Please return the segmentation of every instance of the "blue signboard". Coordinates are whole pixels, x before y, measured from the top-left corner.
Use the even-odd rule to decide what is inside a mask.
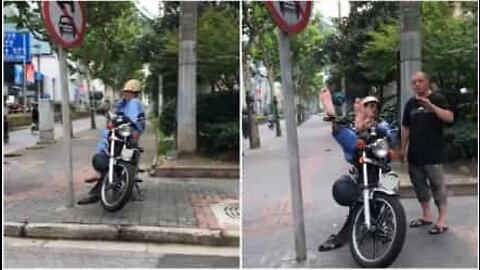
[[[4,62],[24,62],[22,61],[31,62],[30,41],[30,35],[28,32],[24,34],[19,32],[4,32]]]

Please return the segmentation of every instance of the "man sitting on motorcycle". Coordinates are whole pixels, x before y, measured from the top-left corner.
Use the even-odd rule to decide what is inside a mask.
[[[386,121],[378,119],[380,103],[376,97],[372,96],[367,96],[361,100],[357,98],[354,104],[355,119],[353,126],[342,126],[336,121],[332,121],[332,134],[336,140],[341,146],[346,160],[351,164],[355,163],[356,153],[356,143],[358,135],[375,125],[380,132],[384,132],[387,136],[390,144],[394,144],[396,141],[396,133]],[[347,219],[341,229],[337,234],[332,234],[323,244],[319,246],[319,251],[326,251],[341,247],[348,241],[348,237],[352,213],[350,211]]]
[[[116,113],[122,113],[132,121],[134,130],[132,136],[133,141],[138,141],[141,133],[145,130],[145,115],[144,106],[137,97],[141,90],[141,83],[137,80],[134,79],[127,81],[123,89],[123,98],[116,104]],[[100,190],[102,181],[100,181],[108,171],[109,165],[109,158],[107,152],[109,129],[103,129],[101,135],[101,140],[97,147],[96,152],[92,160],[93,167],[97,174],[93,177],[85,181],[90,182],[96,182],[93,188],[89,191],[89,195],[77,202],[80,204],[88,204],[98,202],[100,198]]]

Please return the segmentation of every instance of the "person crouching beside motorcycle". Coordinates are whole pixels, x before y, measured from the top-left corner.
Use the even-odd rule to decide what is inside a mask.
[[[141,83],[137,80],[134,79],[127,81],[123,89],[123,98],[117,103],[116,112],[122,113],[132,121],[134,125],[133,126],[135,130],[132,135],[132,139],[138,142],[141,134],[145,128],[145,115],[144,106],[137,97],[141,90]],[[100,198],[101,180],[108,171],[109,165],[109,158],[106,151],[107,150],[109,129],[103,129],[101,135],[101,140],[97,146],[97,148],[92,160],[93,167],[96,172],[95,176],[86,180],[86,182],[96,182],[93,188],[89,191],[89,195],[78,201],[78,204],[88,204],[98,202]]]
[[[397,137],[395,132],[386,121],[380,120],[378,118],[380,106],[379,100],[373,96],[367,96],[361,100],[357,98],[354,104],[354,108],[355,116],[354,125],[349,127],[340,126],[336,121],[332,121],[332,134],[336,140],[341,146],[347,161],[351,164],[355,163],[356,143],[358,135],[375,125],[379,130],[383,130],[387,135],[388,139],[391,144],[395,142]],[[350,228],[350,224],[352,220],[352,208],[350,208],[349,214],[338,234],[333,234],[317,249],[321,252],[339,248],[348,242],[348,237]],[[340,204],[347,207],[352,199],[349,190],[351,185],[343,184],[351,182],[349,175],[343,175],[336,182],[333,187],[334,199]]]

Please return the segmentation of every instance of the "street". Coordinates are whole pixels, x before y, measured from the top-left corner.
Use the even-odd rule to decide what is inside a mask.
[[[207,247],[187,245],[167,244],[149,244],[134,242],[85,241],[29,239],[6,237],[4,244],[4,267],[9,268],[132,268],[239,268],[238,248],[228,247]]]
[[[340,147],[332,137],[330,124],[322,121],[323,115],[313,115],[308,121],[298,127],[299,149],[304,208],[307,254],[307,261],[296,265],[293,237],[293,230],[291,214],[290,183],[286,150],[286,135],[279,138],[271,136],[272,131],[260,127],[261,147],[253,150],[245,146],[244,161],[243,198],[248,198],[243,201],[243,265],[248,268],[269,267],[357,267],[351,256],[347,245],[337,250],[321,253],[317,251],[318,247],[330,234],[338,232],[349,210],[335,203],[331,194],[331,188],[334,182],[340,175],[348,172],[349,165],[345,161]],[[429,268],[460,267],[475,267],[477,263],[477,196],[448,197],[448,221],[450,228],[448,234],[432,236],[427,233],[428,229],[407,229],[407,237],[401,253],[391,267],[425,267]],[[401,199],[408,221],[420,216],[420,207],[415,199]]]

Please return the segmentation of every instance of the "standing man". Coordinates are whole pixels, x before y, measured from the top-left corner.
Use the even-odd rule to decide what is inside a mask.
[[[410,227],[420,227],[432,224],[432,215],[429,203],[431,189],[439,214],[436,224],[429,231],[430,234],[439,234],[448,230],[446,223],[446,187],[443,174],[444,150],[443,135],[444,124],[454,122],[454,116],[445,97],[439,93],[431,91],[431,86],[429,78],[424,72],[419,72],[413,74],[411,79],[414,96],[408,100],[404,108],[401,136],[401,161],[405,162],[405,156],[407,156],[409,175],[414,188],[423,213],[422,217],[411,221]]]

